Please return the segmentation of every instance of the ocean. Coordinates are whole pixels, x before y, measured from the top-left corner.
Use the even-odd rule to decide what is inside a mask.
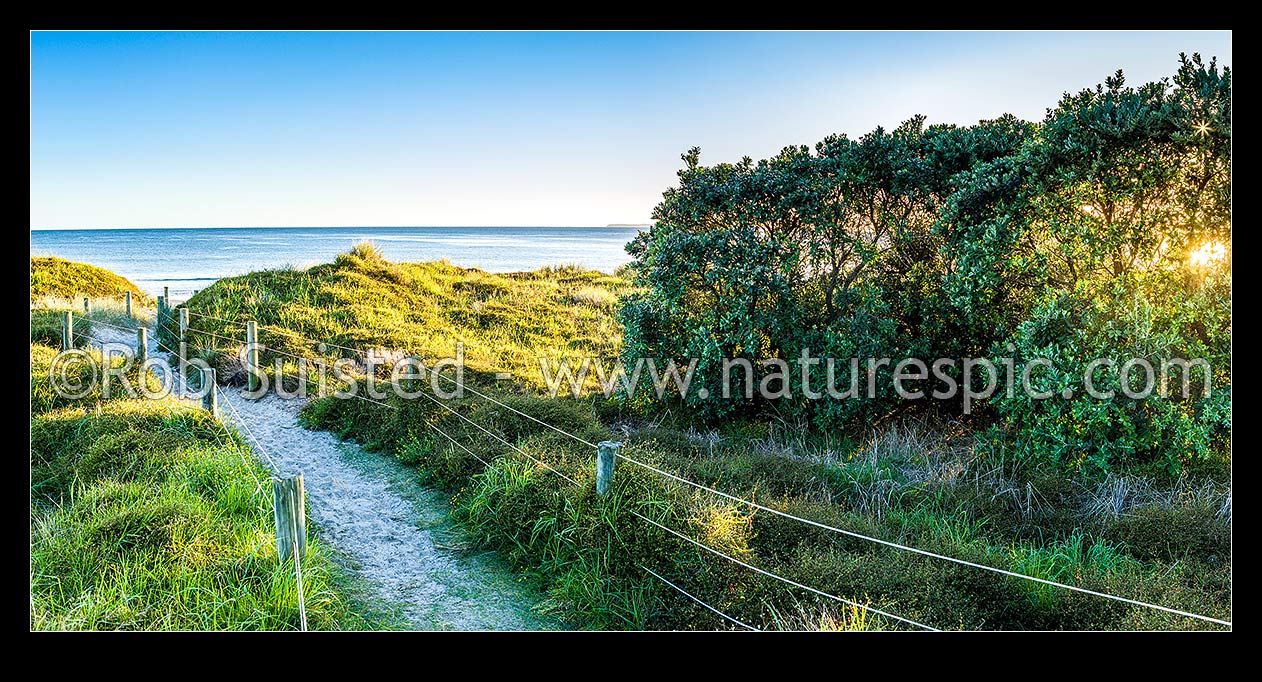
[[[302,267],[328,262],[360,240],[372,240],[392,262],[415,262],[446,259],[459,266],[480,268],[490,272],[526,271],[553,264],[573,264],[608,272],[631,259],[623,247],[640,231],[635,227],[425,227],[391,228],[354,227],[348,228],[258,228],[31,230],[31,256],[54,256],[103,267],[130,279],[150,294],[159,295],[168,286],[173,300],[182,300],[219,278],[286,266]]]

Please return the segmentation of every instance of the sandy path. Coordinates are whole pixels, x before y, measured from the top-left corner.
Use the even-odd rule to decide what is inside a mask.
[[[357,445],[343,442],[328,432],[304,430],[297,421],[303,400],[285,400],[272,395],[253,401],[240,396],[240,388],[220,387],[221,416],[227,421],[236,422],[255,448],[265,451],[283,475],[302,471],[309,512],[322,539],[347,557],[350,566],[366,583],[373,595],[402,617],[411,629],[474,630],[518,630],[553,629],[559,625],[533,611],[537,599],[520,586],[516,578],[490,554],[463,556],[438,546],[458,541],[458,531],[450,524],[445,496],[415,483],[416,471],[382,456],[364,452]],[[135,337],[99,325],[94,335],[99,341],[134,344]],[[150,336],[150,354],[161,353]]]

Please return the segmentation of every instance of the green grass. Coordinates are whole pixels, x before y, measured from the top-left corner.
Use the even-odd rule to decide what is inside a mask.
[[[92,334],[94,321],[130,330],[152,324],[154,317],[153,300],[131,282],[112,272],[91,265],[73,262],[53,257],[31,257],[30,342],[60,348],[62,341],[63,313],[70,310],[74,315],[74,347],[83,348]],[[133,296],[132,315],[127,314],[124,296],[130,290]],[[90,311],[84,312],[83,297],[90,298]]]
[[[58,348],[40,343],[32,343],[30,347],[30,393],[32,416],[58,408],[88,403],[99,403],[126,399],[129,394],[123,384],[124,378],[130,386],[140,389],[141,383],[137,363],[132,362],[121,378],[117,375],[110,377],[108,393],[100,369],[102,364],[100,351],[94,348],[83,350],[82,361],[53,363],[59,352]],[[145,377],[144,386],[156,393],[160,387],[157,379],[150,375]],[[127,360],[114,354],[111,358],[111,368],[123,368]],[[54,377],[50,375],[50,367],[55,367],[57,385],[70,390],[64,393],[55,390]]]
[[[54,309],[35,309],[30,312],[30,340],[32,344],[41,344],[46,346],[60,348],[63,340],[63,315],[61,311]],[[90,325],[79,325],[81,327],[75,331],[90,333]],[[81,347],[83,343],[82,339],[75,338],[75,347]]]
[[[131,291],[134,304],[138,306],[150,304],[152,300],[132,282],[112,272],[92,265],[74,262],[54,257],[30,257],[31,303],[47,297],[76,301],[81,308],[83,296],[93,299],[116,299],[121,301],[127,291]]]
[[[104,399],[99,389],[73,401],[43,397],[32,402],[31,435],[31,628],[42,630],[189,630],[298,629],[298,596],[293,564],[279,561],[274,546],[269,476],[239,436],[203,410],[170,400]],[[308,621],[313,630],[372,626],[351,611],[352,603],[341,594],[342,577],[318,539],[313,537],[302,569]],[[44,397],[47,386],[37,384],[55,350],[32,344],[32,392]]]
[[[615,357],[621,344],[621,329],[613,316],[618,296],[628,289],[624,279],[574,267],[547,268],[529,273],[493,274],[440,262],[401,264],[384,261],[371,245],[361,245],[332,263],[304,269],[279,269],[223,279],[192,297],[186,304],[194,312],[231,320],[256,320],[260,326],[260,340],[268,346],[288,353],[312,357],[317,354],[314,345],[283,332],[354,348],[374,346],[405,351],[427,361],[455,356],[457,343],[463,343],[466,365],[473,372],[491,373],[506,371],[528,386],[543,387],[538,358],[542,353],[551,358]],[[244,340],[243,327],[192,316],[193,342],[229,356],[238,345],[197,332]],[[267,366],[277,357],[292,362],[287,356],[264,354]]]
[[[1127,570],[1132,560],[1119,548],[1098,537],[1088,545],[1083,534],[1075,533],[1071,537],[1039,547],[1014,547],[1012,551],[1015,570],[1027,575],[1063,583],[1073,584],[1081,581],[1085,574],[1106,575]],[[1064,594],[1063,590],[1046,584],[1030,583],[1028,589],[1034,602],[1042,606],[1051,606]]]
[[[714,628],[728,625],[644,574],[640,562],[729,614],[760,627],[816,628],[850,622],[835,602],[821,600],[700,551],[629,515],[632,509],[733,556],[817,588],[942,628],[1064,629],[1199,628],[1206,624],[1022,581],[874,545],[716,499],[621,461],[610,497],[600,501],[594,494],[593,454],[586,447],[476,398],[448,403],[462,414],[580,482],[577,488],[431,404],[388,399],[398,412],[358,401],[327,398],[312,404],[304,415],[309,424],[351,437],[418,467],[418,480],[451,492],[455,516],[487,546],[498,549],[550,593],[552,606],[561,614],[595,628]],[[850,504],[847,478],[831,466],[757,452],[749,440],[732,439],[715,444],[690,439],[671,429],[644,429],[623,437],[626,454],[677,474],[809,519],[988,565],[1217,617],[1229,616],[1230,564],[1204,555],[1176,562],[1138,559],[1102,535],[1108,526],[1083,515],[1068,534],[1041,540],[1022,537],[1018,505],[995,507],[990,491],[963,493],[964,484],[910,483],[879,513]],[[529,414],[557,423],[579,436],[593,441],[612,436],[589,401],[553,401],[503,394],[498,397]],[[491,462],[489,467],[431,434],[425,424],[437,426]],[[906,626],[864,611],[864,628],[898,629]],[[785,610],[797,603],[806,611]]]
[[[263,272],[220,281],[191,299],[189,308],[217,317],[247,319],[346,346],[398,348],[421,356],[447,355],[454,340],[464,341],[473,384],[523,412],[592,442],[612,438],[625,442],[624,453],[678,475],[820,522],[975,562],[1041,577],[1056,576],[1083,587],[1221,618],[1230,618],[1230,550],[1221,543],[1231,519],[1220,503],[1226,479],[1209,473],[1192,496],[1129,495],[1121,516],[1100,513],[1117,481],[1096,481],[1011,462],[1003,453],[981,448],[964,427],[927,421],[894,422],[873,433],[819,434],[795,424],[736,422],[698,431],[685,414],[643,414],[636,405],[594,397],[551,399],[541,396],[537,356],[613,355],[619,346],[614,297],[627,287],[618,278],[563,268],[498,276],[439,263],[392,264],[365,246],[313,269]],[[303,420],[416,467],[418,483],[438,487],[452,495],[453,514],[483,546],[496,549],[548,594],[549,609],[590,628],[710,629],[732,626],[645,574],[641,563],[730,615],[765,629],[901,629],[907,627],[863,609],[854,610],[753,573],[676,539],[634,517],[632,510],[753,564],[824,591],[945,629],[1201,629],[1212,625],[1073,592],[1045,595],[1028,582],[887,548],[724,501],[620,461],[611,495],[599,500],[594,493],[594,451],[511,411],[472,395],[446,404],[476,424],[577,480],[576,487],[426,400],[386,399],[397,410],[355,400],[320,399],[307,406]],[[1157,528],[1132,521],[1138,514],[1177,519],[1183,537],[1198,539],[1175,557]],[[273,331],[270,340],[289,352],[314,353],[314,349]],[[489,462],[489,467],[432,433],[440,428]],[[227,335],[239,332],[203,319],[202,329]],[[489,371],[510,371],[514,381],[492,383]],[[226,364],[232,344],[222,344],[211,354]],[[1172,490],[1183,484],[1154,478],[1153,489]]]

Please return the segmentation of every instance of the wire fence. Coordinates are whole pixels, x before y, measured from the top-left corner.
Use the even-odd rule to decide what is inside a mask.
[[[647,573],[683,595],[690,600],[696,603],[727,621],[751,631],[761,631],[757,627],[750,625],[731,616],[701,600],[677,585],[642,564],[637,564],[637,566]]]
[[[1232,626],[1230,621],[1085,588],[1078,586],[1003,569],[938,553],[836,527],[789,513],[730,494],[663,470],[619,452],[615,456],[631,464],[692,487],[753,508],[824,530],[900,550],[1010,577],[1176,615],[1227,626]],[[421,366],[427,372],[505,409],[584,445],[594,448],[598,445],[541,420],[478,390],[430,368]],[[427,398],[463,420],[486,432],[526,456],[557,473],[570,482],[577,484],[573,479],[503,440],[431,396],[421,393]],[[366,351],[326,342],[317,342],[293,332],[287,332],[292,336],[314,343],[319,343],[364,355]]]
[[[213,316],[188,309],[190,316],[200,318],[237,325],[244,327],[246,323]]]
[[[186,397],[194,393],[183,374],[188,367],[198,367],[187,360],[182,353],[170,347],[155,335],[154,345],[176,361],[177,367],[173,370],[167,365],[176,396]],[[280,468],[260,439],[251,430],[247,419],[242,416],[230,398],[219,403],[226,406],[231,414],[233,424],[244,431],[255,452],[262,456],[271,474],[279,475]],[[300,552],[296,547],[292,551],[295,574],[295,583],[301,630],[306,632],[308,627]],[[254,466],[245,450],[235,441],[230,441],[231,450],[240,456],[247,472],[256,484],[256,494],[265,495],[265,486],[254,470]],[[297,537],[297,510],[293,508],[295,500],[291,497],[289,515],[292,536]],[[98,344],[104,350],[107,344],[87,333],[76,332],[72,338]],[[74,314],[78,319],[124,331],[135,332],[135,328],[126,328]]]
[[[102,320],[90,317],[85,317],[79,314],[74,314],[74,318],[85,321],[90,325],[98,325],[124,332],[130,333],[134,334],[139,327],[127,327],[106,322]]]
[[[694,481],[617,451],[615,457],[648,471],[703,492],[819,529],[894,549],[1041,585],[1058,588],[1180,616],[1230,627],[1229,621],[995,567],[860,533],[795,515]],[[863,604],[818,589],[733,557],[635,511],[629,510],[632,515],[669,535],[753,572],[827,599],[871,612],[899,623],[925,630],[936,631],[932,626],[867,604]],[[419,395],[510,450],[523,456],[575,486],[583,485],[570,476],[466,416],[437,397],[418,390]],[[475,388],[418,363],[417,367],[497,406],[591,448],[598,448],[597,444],[529,414]],[[636,563],[647,574],[733,625],[750,630],[756,628],[714,607],[641,563]],[[293,331],[267,325],[258,325],[259,329],[304,341],[322,349],[335,348],[367,358],[367,350],[309,338]],[[490,463],[456,438],[429,421],[424,424],[441,437],[486,466]],[[228,399],[225,404],[275,471],[276,466],[259,440],[250,432],[248,424]],[[242,346],[244,340],[189,327],[187,331]],[[246,327],[244,322],[189,311],[190,316]],[[400,407],[355,393],[341,395],[396,410]],[[266,348],[267,352],[290,356],[302,360],[312,359],[274,348]],[[158,342],[169,354],[180,355]]]
[[[937,631],[935,628],[913,620],[896,615],[869,605],[862,604],[819,590],[740,560],[685,535],[630,509],[630,514],[668,533],[697,547],[745,568],[795,587],[806,590],[820,596],[852,606],[867,610],[897,621],[930,631]]]
[[[575,486],[582,486],[575,479],[479,424],[435,397],[421,391],[419,395],[500,444],[523,456]],[[720,616],[725,620],[751,630],[758,629],[730,616],[644,566],[636,564],[648,574],[657,579],[707,610]],[[364,355],[365,351],[329,342],[316,341],[295,333],[263,325],[257,325],[261,330],[284,333],[288,336],[316,345],[343,350],[359,355]],[[431,422],[425,421],[425,425],[442,438],[489,468],[490,463],[467,446]],[[480,392],[473,392],[517,414],[569,436],[569,434]],[[347,393],[347,397],[397,410],[397,406],[355,393]],[[197,330],[200,333],[235,344],[242,344],[243,340]],[[300,359],[310,359],[269,347],[267,351]],[[202,316],[219,321],[246,326],[244,323],[207,316]],[[277,367],[277,373],[283,377],[287,375]],[[235,410],[228,401],[229,408]],[[445,375],[437,374],[449,380]],[[260,452],[267,453],[261,447]]]

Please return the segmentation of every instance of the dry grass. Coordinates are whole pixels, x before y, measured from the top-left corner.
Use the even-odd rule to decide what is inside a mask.
[[[570,294],[570,300],[576,304],[589,306],[595,308],[611,308],[617,303],[618,299],[616,294],[607,289],[589,286],[585,286],[577,289]]]
[[[156,310],[135,299],[133,301],[132,316],[128,317],[124,300],[115,298],[90,298],[90,313],[86,315],[89,319],[133,329],[139,326],[151,326],[155,318]],[[32,297],[31,311],[60,311],[69,310],[80,316],[84,315],[83,297],[71,298],[49,295]]]
[[[1208,480],[1194,482],[1184,475],[1175,480],[1173,484],[1161,485],[1151,477],[1129,474],[1110,474],[1101,481],[1079,482],[1081,506],[1086,514],[1107,519],[1119,519],[1140,509],[1153,508],[1167,511],[1182,508],[1200,508],[1213,511],[1228,524],[1231,520],[1230,486]]]

